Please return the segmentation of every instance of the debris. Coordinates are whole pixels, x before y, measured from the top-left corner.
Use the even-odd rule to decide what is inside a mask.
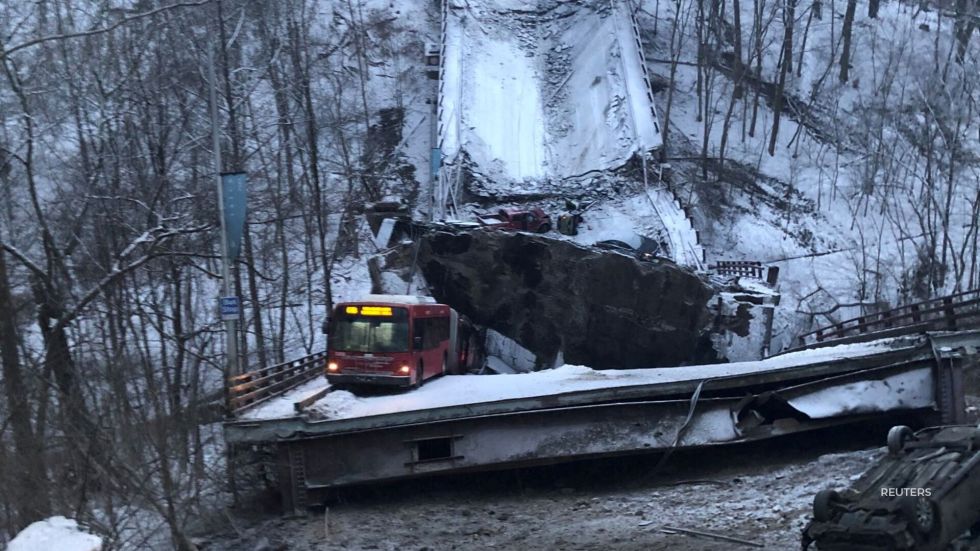
[[[677,527],[665,526],[659,531],[669,534],[681,534],[706,537],[729,542],[736,543],[752,547],[763,548],[763,544],[736,537],[704,531],[681,528]]]
[[[728,482],[709,479],[696,479],[692,480],[686,480],[663,484],[669,486],[692,485],[701,485],[708,484],[720,486],[724,486],[728,485]],[[777,479],[782,478],[782,475],[777,475]],[[734,479],[733,482],[741,482],[737,479]]]
[[[977,506],[980,486],[975,475],[980,463],[980,452],[976,449],[980,440],[980,428],[969,425],[927,427],[917,432],[905,426],[892,427],[887,436],[888,452],[845,491],[827,489],[817,493],[813,501],[813,519],[804,530],[801,543],[804,550],[814,541],[822,551],[848,550],[863,542],[874,540],[891,549],[900,550],[944,549],[962,534],[970,531],[980,517]]]
[[[316,402],[325,396],[331,391],[330,387],[326,387],[316,391],[294,403],[294,410],[298,413],[302,413],[304,409]]]

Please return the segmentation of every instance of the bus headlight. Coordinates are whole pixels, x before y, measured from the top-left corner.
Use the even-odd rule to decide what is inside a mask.
[[[339,370],[339,366],[337,362],[329,362],[327,365],[327,370],[330,372],[335,372]]]
[[[408,375],[410,372],[410,367],[407,365],[402,365],[399,369],[399,373],[401,374]]]

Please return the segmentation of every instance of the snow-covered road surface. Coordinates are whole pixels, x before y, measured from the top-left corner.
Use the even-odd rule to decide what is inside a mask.
[[[529,373],[479,376],[473,375],[444,376],[428,382],[421,389],[382,396],[358,396],[346,391],[334,391],[308,408],[312,414],[322,419],[346,419],[400,412],[560,394],[594,389],[693,381],[791,368],[816,363],[870,355],[887,352],[894,346],[906,343],[907,339],[899,337],[866,343],[848,344],[790,353],[760,361],[666,368],[618,370],[595,370],[581,366],[566,365],[555,369]],[[244,420],[270,419],[294,416],[293,403],[328,385],[323,379],[319,378],[279,397],[247,411],[240,418]]]

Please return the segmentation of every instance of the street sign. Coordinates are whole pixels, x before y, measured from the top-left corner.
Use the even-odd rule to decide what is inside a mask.
[[[239,297],[235,296],[226,296],[224,297],[220,297],[220,309],[221,319],[226,321],[229,320],[238,320],[241,316],[241,311]]]

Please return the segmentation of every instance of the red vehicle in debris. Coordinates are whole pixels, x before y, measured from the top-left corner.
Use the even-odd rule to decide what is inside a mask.
[[[458,366],[466,364],[468,347],[458,347],[460,322],[457,312],[445,304],[438,304],[430,297],[422,297],[395,295],[368,295],[363,301],[337,304],[328,324],[328,339],[326,377],[332,386],[359,385],[407,387],[418,388],[427,379],[447,373],[456,373]]]
[[[552,227],[551,218],[541,209],[536,207],[528,209],[499,209],[495,214],[478,215],[477,220],[481,226],[497,229],[525,231],[543,233],[548,232]]]

